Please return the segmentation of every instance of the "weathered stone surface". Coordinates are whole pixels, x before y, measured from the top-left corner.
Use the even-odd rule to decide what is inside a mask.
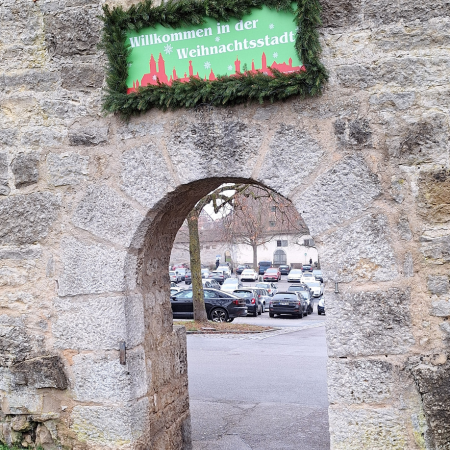
[[[72,220],[75,225],[89,231],[98,236],[124,246],[129,246],[136,231],[144,218],[140,213],[115,191],[104,185],[95,185],[89,187],[85,197],[81,200],[76,209]]]
[[[21,195],[11,196],[0,201],[0,245],[10,244],[17,245],[32,244],[46,237],[51,227],[57,216],[60,205],[60,198],[57,196],[48,192],[39,192],[26,195]]]
[[[376,408],[368,410],[362,409],[349,409],[337,407],[329,407],[331,446],[334,450],[405,450],[406,441],[405,424],[400,412],[391,408]]]
[[[159,150],[152,145],[132,149],[124,153],[122,159],[122,182],[121,189],[131,197],[135,199],[143,205],[150,208],[167,191],[172,190],[175,184],[166,162]]]
[[[5,146],[10,146],[14,145],[15,141],[16,141],[17,131],[16,129],[0,129],[0,144],[4,145]]]
[[[276,132],[269,147],[269,151],[265,159],[259,178],[264,183],[269,185],[278,192],[283,195],[287,195],[318,167],[321,158],[325,152],[319,143],[305,132],[293,126],[283,124]]]
[[[342,1],[336,0],[321,0],[322,12],[322,18],[323,26],[332,28],[343,27],[347,27],[359,23],[361,20],[361,0],[346,0]]]
[[[35,246],[17,247],[0,247],[0,260],[5,259],[17,260],[30,259],[36,259],[40,258],[42,254],[42,250],[40,245],[33,245]]]
[[[328,354],[333,357],[350,356],[398,354],[406,353],[414,343],[412,331],[410,308],[410,292],[394,288],[384,291],[335,294],[328,293],[326,300]]]
[[[11,169],[14,175],[15,183],[16,188],[20,188],[25,187],[38,182],[39,178],[39,155],[35,153],[22,153],[13,159],[11,163]]]
[[[87,89],[101,88],[105,76],[103,68],[104,67],[91,64],[75,64],[77,65],[64,66],[61,71],[62,82],[62,86],[64,89],[77,91]]]
[[[42,413],[43,407],[43,395],[27,388],[21,389],[16,388],[4,395],[4,401],[2,407],[4,414],[38,414]]]
[[[24,269],[5,267],[0,268],[0,287],[6,286],[10,286],[14,287],[24,285],[29,279],[28,275]]]
[[[57,147],[61,145],[67,135],[67,131],[66,128],[57,126],[49,127],[41,127],[36,126],[32,127],[28,127],[22,130],[21,143],[24,146],[31,147],[46,148],[53,147]]]
[[[381,360],[355,360],[335,359],[333,358],[328,361],[328,393],[330,404],[357,404],[382,403],[391,398],[396,388],[397,378],[395,371],[395,367],[389,362]]]
[[[431,172],[421,172],[418,183],[419,187],[419,195],[418,212],[423,218],[429,222],[436,223],[450,222],[450,171],[443,169]]]
[[[164,132],[163,123],[148,122],[144,122],[134,123],[135,122],[130,122],[120,127],[117,131],[117,135],[121,140],[125,140],[149,136],[160,135]],[[149,150],[147,153],[151,153]]]
[[[0,195],[7,195],[10,193],[10,189],[8,186],[8,154],[6,153],[0,153]]]
[[[445,300],[439,300],[441,301],[436,301],[432,302],[432,305],[430,314],[434,316],[441,317],[449,317],[450,315],[450,302]]]
[[[25,360],[32,350],[32,345],[30,337],[26,331],[25,325],[21,319],[7,316],[8,315],[0,315],[0,367],[10,366],[11,364]]]
[[[83,350],[104,350],[119,349],[119,341],[125,341],[130,349],[142,343],[144,334],[143,305],[141,297],[136,295],[127,297],[104,297],[87,300],[80,300],[59,298],[54,300],[55,318],[52,328],[56,348]]]
[[[413,277],[414,275],[414,263],[412,255],[410,252],[409,252],[405,254],[405,255],[403,263],[403,273],[404,277]]]
[[[397,228],[400,236],[402,240],[410,241],[412,238],[412,233],[410,228],[409,221],[407,217],[401,217],[398,222],[397,224]]]
[[[64,268],[59,281],[58,295],[62,296],[84,294],[114,292],[121,292],[125,290],[126,286],[125,279],[126,267],[129,258],[133,261],[134,257],[127,258],[127,253],[124,251],[119,251],[112,248],[101,245],[87,245],[71,237],[64,239],[61,245],[62,253],[62,260]]]
[[[441,364],[434,364],[427,362],[422,357],[418,361],[414,358],[412,358],[410,369],[414,378],[422,398],[424,410],[429,428],[428,432],[430,441],[434,444],[433,448],[442,449],[447,449],[450,442],[450,430],[448,426],[450,419],[450,364],[447,357],[445,363]]]
[[[63,362],[59,356],[39,356],[13,365],[11,368],[12,378],[13,383],[17,386],[26,386],[38,389],[39,388],[47,388],[66,389],[68,386],[68,381],[64,369]]]
[[[406,110],[411,107],[414,103],[416,99],[416,93],[413,91],[409,92],[385,92],[374,94],[370,98],[370,104],[375,106],[377,109],[390,110]]]
[[[130,420],[130,412],[127,407],[89,406],[75,406],[72,415],[72,430],[80,441],[98,445],[107,445],[111,442],[129,443],[132,439],[132,430]]]
[[[81,128],[76,128],[69,131],[69,141],[70,145],[75,146],[95,146],[106,142],[108,137],[108,127],[98,127],[96,128],[85,127]]]
[[[55,89],[56,84],[59,80],[58,74],[52,71],[38,70],[27,70],[27,72],[0,77],[0,92],[10,93],[15,92],[21,88],[31,89],[37,92],[43,92],[56,90]]]
[[[450,261],[450,236],[441,236],[443,237],[431,238],[425,238],[426,242],[422,243],[421,250],[427,260],[435,264],[442,264],[446,262]]]
[[[371,147],[372,134],[368,120],[362,119],[350,120],[342,119],[337,119],[334,124],[334,131],[339,145],[347,147],[351,146],[358,147]]]
[[[427,287],[429,291],[433,294],[441,295],[449,292],[449,277],[444,275],[442,276],[443,275],[439,276],[428,276],[427,283]]]
[[[47,158],[47,165],[51,183],[55,186],[70,185],[76,185],[83,181],[88,176],[88,167],[89,157],[80,155],[76,153],[66,153],[60,154],[50,153]]]
[[[174,166],[182,183],[186,183],[201,178],[212,176],[219,173],[225,177],[250,177],[256,160],[256,156],[262,143],[262,130],[260,125],[254,125],[250,127],[242,121],[228,119],[219,115],[211,119],[207,118],[199,123],[187,124],[179,122],[173,122],[171,130],[171,134],[168,139],[167,148]]]
[[[307,224],[312,234],[319,234],[334,226],[359,214],[368,208],[374,199],[380,195],[381,189],[377,175],[371,173],[361,156],[356,155],[347,157],[340,161],[328,172],[318,177],[311,187],[302,193],[302,197],[295,201],[295,205]],[[327,211],[327,214],[320,214],[319,211]]]
[[[88,54],[94,54],[96,50],[96,46],[99,42],[100,22],[98,18],[99,12],[96,8],[72,9],[67,8],[62,14],[49,14],[45,16],[45,24],[47,32],[46,37],[47,48],[50,54],[57,56],[70,56]]]
[[[390,241],[387,218],[383,215],[373,215],[365,216],[342,228],[322,238],[323,242],[323,249],[321,253],[322,266],[326,272],[329,280],[347,282],[358,280],[385,281],[395,279],[398,274],[394,253]],[[313,222],[309,220],[308,224]]]

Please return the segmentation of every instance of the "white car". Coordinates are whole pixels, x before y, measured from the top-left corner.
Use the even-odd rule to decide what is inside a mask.
[[[171,297],[178,293],[179,292],[183,290],[183,289],[176,287],[171,287],[170,290],[170,295]]]
[[[252,269],[245,269],[241,274],[241,281],[245,280],[252,281],[256,281],[258,278],[258,274]]]
[[[315,281],[306,281],[305,283],[310,289],[313,295],[313,297],[320,297],[323,293],[323,287],[321,283],[317,281],[313,280]]]
[[[201,269],[202,278],[209,278],[210,274],[210,270],[206,268],[202,268],[204,269]]]
[[[304,272],[301,278],[301,282],[306,284],[308,281],[311,282],[316,281],[314,274],[310,272]]]
[[[289,273],[287,278],[288,282],[300,282],[302,277],[303,273],[301,269],[292,269]]]
[[[235,290],[243,287],[242,283],[236,278],[229,278],[224,281],[224,282],[220,290],[231,293]]]
[[[259,282],[255,284],[255,288],[256,287],[267,290],[268,296],[272,296],[276,294],[278,290],[274,283],[266,282]]]
[[[176,283],[182,282],[181,281],[181,275],[174,271],[169,271],[170,281]]]
[[[227,277],[231,277],[231,270],[229,266],[227,265],[223,265],[219,266],[216,270],[220,270],[224,272],[229,276]]]

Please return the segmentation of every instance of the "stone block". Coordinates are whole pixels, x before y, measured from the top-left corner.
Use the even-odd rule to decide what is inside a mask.
[[[54,186],[71,185],[76,185],[85,180],[88,174],[88,170],[89,156],[83,156],[76,153],[66,153],[60,154],[50,153],[47,157],[47,166],[50,177],[50,181]]]
[[[83,350],[104,350],[119,349],[119,341],[125,341],[128,348],[132,348],[143,342],[144,334],[144,311],[141,297],[136,295],[127,297],[104,297],[79,300],[68,298],[59,298],[54,301],[55,318],[52,325],[52,331],[56,348]]]
[[[322,12],[322,22],[324,27],[336,28],[341,27],[348,27],[360,23],[362,14],[361,7],[361,0],[346,0],[342,1],[338,0],[321,0]]]
[[[8,186],[8,154],[6,153],[0,153],[0,195],[7,195],[10,193],[10,189]]]
[[[330,234],[323,236],[321,256],[322,266],[326,273],[329,280],[344,282],[350,282],[356,280],[379,281],[386,281],[394,279],[399,275],[389,233],[387,217],[381,214],[374,214],[365,216],[342,228]],[[309,222],[303,213],[303,217],[309,225],[313,218]],[[320,201],[320,196],[318,196],[316,201]],[[308,212],[313,210],[308,207]]]
[[[37,92],[43,92],[54,91],[59,80],[59,76],[58,73],[36,69],[30,69],[23,73],[7,75],[0,78],[0,93],[2,91],[7,93],[16,92],[21,89],[31,90]]]
[[[410,369],[422,398],[423,409],[427,419],[429,439],[433,442],[436,449],[447,449],[450,442],[450,430],[448,426],[450,419],[450,364],[447,358],[443,364],[429,363],[422,359],[416,363],[412,362]]]
[[[17,129],[11,128],[13,129],[0,129],[0,143],[4,146],[12,146],[15,144],[17,135]]]
[[[59,356],[40,356],[15,364],[11,368],[12,380],[15,386],[25,386],[37,389],[42,388],[46,388],[67,389],[68,385],[68,381],[64,369],[63,362]]]
[[[433,294],[440,295],[447,294],[449,291],[449,277],[445,275],[441,276],[428,276],[427,281],[427,287],[429,291]]]
[[[153,206],[158,200],[164,196],[166,192],[172,190],[175,184],[164,157],[159,150],[153,145],[146,145],[126,151],[122,157],[122,172],[121,176],[122,180],[121,189],[127,194],[143,205],[149,208]]]
[[[336,359],[332,358],[328,360],[328,396],[330,404],[360,404],[383,403],[393,397],[397,385],[398,379],[395,368],[391,363],[386,361],[369,359],[363,360],[356,360]]]
[[[336,407],[330,407],[329,411],[331,446],[335,450],[404,450],[407,448],[408,436],[408,430],[400,412],[391,408],[355,409],[351,409]]]
[[[38,192],[30,194],[10,196],[0,201],[0,245],[20,245],[33,244],[46,237],[53,223],[56,219],[60,208],[60,197],[48,192]]]
[[[334,130],[337,141],[340,146],[349,147],[354,147],[363,148],[372,146],[372,133],[369,122],[365,119],[359,119],[351,120],[340,118],[334,122]]]
[[[384,92],[373,94],[370,98],[369,102],[372,107],[378,110],[391,110],[395,111],[400,110],[407,110],[412,107],[416,100],[416,93],[413,91],[409,92]]]
[[[11,163],[11,169],[14,176],[15,184],[16,188],[20,188],[25,187],[38,182],[39,178],[39,154],[33,153],[22,153],[13,159]]]
[[[4,395],[4,399],[2,407],[4,414],[40,414],[43,409],[43,394],[37,393],[33,390],[27,389],[15,389],[5,394]]]
[[[76,64],[70,65],[63,66],[61,70],[62,84],[62,88],[72,91],[82,91],[88,89],[98,89],[102,87],[103,82],[105,75],[104,69],[101,65],[85,64]]]
[[[414,275],[414,263],[412,255],[410,252],[409,252],[405,254],[405,255],[403,263],[403,273],[404,277],[413,277]]]
[[[132,441],[133,437],[131,423],[130,419],[131,415],[128,407],[89,406],[75,406],[72,415],[72,423],[71,428],[79,441],[93,445],[102,446],[100,445],[110,446],[111,442],[116,442],[120,441],[121,445],[129,445]]]
[[[128,265],[135,265],[136,261],[135,257],[127,254],[126,252],[102,245],[91,245],[85,244],[71,237],[63,240],[61,245],[62,253],[62,261],[64,268],[59,281],[58,294],[61,296],[96,293],[121,292],[127,288],[125,277]],[[135,284],[133,281],[129,288],[133,289]]]
[[[117,131],[117,135],[121,140],[125,140],[156,135],[160,135],[164,133],[163,123],[159,122],[142,122],[138,123],[131,121],[120,127]]]
[[[450,170],[441,169],[436,171],[428,171],[420,173],[418,182],[419,192],[417,208],[418,212],[427,222],[436,223],[444,223],[450,221]]]
[[[61,145],[67,135],[67,131],[65,127],[58,126],[48,127],[43,127],[35,126],[33,127],[27,127],[22,129],[21,144],[28,147],[37,147],[42,148],[57,147]]]
[[[37,259],[42,256],[42,250],[40,245],[32,245],[34,246],[12,247],[0,247],[0,260],[7,259],[16,260]]]
[[[266,156],[258,178],[264,183],[279,193],[286,196],[288,195],[319,166],[321,159],[324,154],[324,149],[320,146],[318,142],[305,132],[293,126],[287,125],[281,125],[275,133],[269,146],[269,150]]]
[[[97,53],[97,46],[100,37],[101,23],[97,16],[99,15],[99,10],[95,8],[89,8],[77,9],[66,8],[62,14],[48,14],[44,16],[45,29],[48,31],[45,37],[47,49],[51,55],[60,56],[92,55]]]
[[[7,286],[15,287],[23,285],[27,282],[29,278],[26,270],[17,268],[4,267],[0,269],[0,287]]]
[[[167,139],[166,145],[174,167],[182,183],[187,183],[198,179],[216,176],[220,173],[224,177],[251,177],[258,153],[263,141],[262,129],[260,124],[249,126],[245,122],[228,118],[225,112],[214,111],[212,115],[204,116],[196,123],[186,123],[180,120],[171,124],[171,132]]]
[[[426,241],[422,243],[421,247],[421,251],[427,261],[436,264],[442,264],[446,262],[450,261],[450,236],[440,236],[442,237],[430,238],[422,238]]]
[[[33,350],[32,340],[25,328],[23,321],[18,318],[11,317],[4,315],[0,315],[0,367],[8,367],[15,363],[17,363],[25,360]]]
[[[80,97],[76,92],[71,95],[66,92],[63,94],[50,98],[44,98],[40,99],[40,107],[43,112],[51,118],[70,119],[74,117],[87,116],[88,114],[88,109],[87,105],[80,102]]]
[[[429,313],[433,316],[442,317],[450,317],[450,302],[445,300],[439,300],[441,301],[436,301],[432,302],[431,312]]]
[[[103,127],[99,126],[94,128],[88,127],[76,128],[69,130],[69,144],[72,146],[95,146],[107,142],[108,136],[109,127]]]
[[[126,247],[130,245],[134,235],[140,224],[144,219],[144,216],[131,205],[120,195],[112,189],[104,185],[96,185],[88,187],[87,193],[79,203],[74,213],[72,221],[76,226],[91,232],[95,235]]]
[[[340,161],[329,171],[317,178],[311,187],[302,192],[300,198],[294,201],[295,205],[305,221],[312,235],[319,234],[353,217],[358,215],[369,207],[375,198],[381,194],[381,187],[377,175],[371,172],[360,155],[346,157]],[[320,214],[320,211],[327,211],[327,214]]]
[[[406,216],[400,218],[397,224],[397,229],[400,236],[402,240],[410,241],[412,238],[412,233],[410,227],[408,218]]]
[[[104,356],[84,355],[74,355],[72,368],[74,379],[74,396],[75,400],[87,402],[125,402],[131,400],[131,377],[126,366],[120,364],[118,354],[113,356]]]
[[[414,343],[412,331],[410,308],[410,295],[409,291],[394,288],[384,291],[333,294],[330,292],[326,294],[328,356],[337,357],[400,354],[407,353]]]

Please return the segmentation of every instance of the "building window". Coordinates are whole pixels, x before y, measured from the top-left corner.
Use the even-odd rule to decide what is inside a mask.
[[[286,240],[277,240],[277,247],[287,247],[288,245],[288,241]]]
[[[287,259],[286,254],[284,250],[279,249],[274,252],[274,264],[277,265],[286,265],[287,263]]]
[[[281,247],[282,245],[282,241],[281,240],[277,240],[277,247]]]
[[[276,223],[275,221],[269,221],[269,223],[270,227],[274,227]]]

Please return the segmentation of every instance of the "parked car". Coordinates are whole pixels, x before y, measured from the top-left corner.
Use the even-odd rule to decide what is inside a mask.
[[[271,297],[266,289],[261,289],[262,292],[259,298],[259,300],[261,304],[262,313],[269,309],[269,304],[271,300]]]
[[[303,316],[307,315],[307,303],[303,296],[295,292],[277,292],[271,300],[269,306],[269,316],[273,317],[276,315],[282,315],[286,314],[298,318],[303,318]]]
[[[322,297],[319,301],[317,309],[318,309],[318,315],[324,314],[325,316],[325,304],[324,297]]]
[[[228,274],[225,272],[221,270],[218,269],[211,272],[210,276],[214,279],[221,285],[222,285],[224,281],[228,278]]]
[[[302,274],[301,281],[302,283],[311,282],[311,281],[315,281],[315,276],[310,272],[305,272]]]
[[[176,288],[177,286],[177,284],[175,282],[171,281],[170,287],[172,288]]]
[[[224,281],[224,282],[221,289],[223,291],[232,293],[233,291],[242,287],[243,287],[238,278],[229,278]]]
[[[256,281],[258,278],[258,274],[252,269],[246,269],[242,272],[241,277],[241,281],[247,280],[248,281]]]
[[[263,281],[274,281],[278,282],[281,278],[281,274],[278,268],[268,268],[265,272],[263,276]]]
[[[206,288],[211,288],[219,290],[221,290],[221,288],[220,284],[216,280],[212,278],[207,278],[209,279],[202,279],[203,287]]]
[[[187,269],[185,268],[178,268],[174,271],[176,272],[180,275],[181,279],[181,281],[185,281],[185,276]]]
[[[216,322],[231,322],[234,318],[246,316],[248,311],[245,300],[237,296],[213,289],[204,289],[204,297],[206,312],[209,320]],[[193,318],[193,306],[192,297],[193,293],[192,288],[181,292],[171,297],[171,305],[174,318]]]
[[[183,290],[180,288],[174,287],[176,288],[171,288],[170,291],[170,296],[173,297],[171,296],[175,295],[181,291]]]
[[[241,289],[234,290],[234,295],[235,295],[245,300],[248,311],[248,313],[256,317],[262,313],[262,306],[255,291],[252,289]]]
[[[301,269],[292,269],[288,275],[287,279],[289,283],[290,282],[300,282],[303,273]]]
[[[288,275],[290,271],[290,266],[286,265],[280,265],[279,268],[281,275]]]
[[[318,281],[314,281],[316,280],[312,281],[309,281],[305,282],[310,289],[314,297],[318,297],[322,296],[323,292],[323,285]]]
[[[312,265],[308,264],[304,264],[306,265],[302,265],[302,271],[305,272],[312,272],[313,268]]]
[[[313,313],[313,299],[309,290],[301,290],[297,292],[299,293],[298,294],[303,296],[305,299],[307,303],[307,311],[308,315]]]
[[[322,284],[323,282],[323,274],[321,270],[313,270],[313,272],[312,272],[315,277],[316,280],[321,282]]]
[[[242,271],[246,269],[247,269],[251,268],[246,264],[247,265],[239,265],[236,270],[236,274],[239,275],[241,275]]]
[[[206,278],[205,279],[210,277],[210,270],[207,268],[202,268],[201,270],[202,278]]]
[[[216,270],[221,270],[226,273],[228,277],[231,277],[231,270],[229,266],[227,265],[219,265]]]
[[[191,272],[190,270],[186,270],[185,275],[185,280],[184,280],[186,285],[190,285],[192,282],[192,277]]]
[[[176,283],[182,282],[181,281],[181,275],[174,271],[169,271],[170,281]]]
[[[263,275],[268,268],[272,267],[272,262],[270,261],[260,261],[258,264],[258,271],[259,275]]]
[[[255,284],[255,287],[261,288],[266,290],[267,291],[269,296],[273,296],[278,290],[274,283],[264,282],[259,282]]]

